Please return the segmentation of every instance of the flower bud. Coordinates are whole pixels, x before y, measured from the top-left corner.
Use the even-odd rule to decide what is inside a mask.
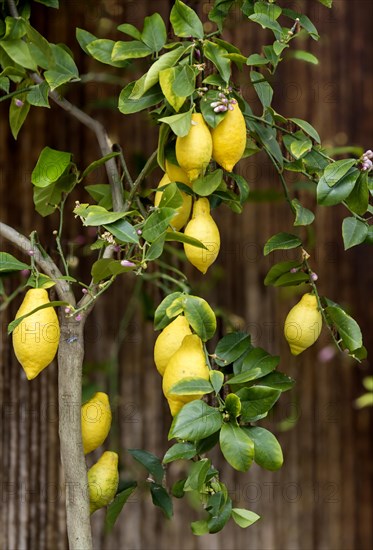
[[[135,263],[132,262],[128,260],[125,259],[121,261],[121,266],[124,267],[135,267]]]
[[[23,107],[24,103],[23,101],[19,99],[15,99],[15,105],[19,108]]]
[[[312,274],[311,272],[311,277],[310,275],[312,281],[314,281],[314,282],[318,280],[318,276],[317,274],[313,272]]]

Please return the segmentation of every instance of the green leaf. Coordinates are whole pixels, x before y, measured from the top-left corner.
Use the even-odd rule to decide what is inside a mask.
[[[211,370],[210,373],[210,381],[216,394],[218,394],[223,385],[224,381],[224,374],[221,372],[217,370]]]
[[[318,58],[309,52],[301,50],[293,50],[289,51],[288,56],[292,58],[316,65],[319,63]]]
[[[192,441],[204,439],[216,432],[221,428],[222,422],[222,416],[218,409],[209,406],[201,400],[196,400],[186,404],[174,418],[168,435],[168,439],[177,438]]]
[[[51,184],[46,187],[34,187],[33,199],[34,201],[36,211],[43,217],[47,216],[54,212],[61,201],[63,193],[67,194],[70,193],[77,183],[76,174],[68,173],[65,172],[56,182]]]
[[[113,52],[116,42],[112,40],[104,39],[96,39],[86,44],[86,49],[91,56],[95,59],[102,63],[110,65],[116,67],[120,68],[127,67],[129,63],[128,60],[116,61],[112,59]]]
[[[312,143],[310,139],[301,132],[298,132],[292,136],[288,135],[283,136],[283,140],[285,145],[288,150],[293,156],[295,159],[299,159],[303,157],[312,150]]]
[[[197,536],[201,536],[209,533],[209,531],[208,524],[206,520],[199,520],[191,523],[191,527],[193,534]]]
[[[275,436],[269,431],[261,427],[258,427],[245,427],[244,430],[254,443],[254,453],[255,451],[254,459],[257,464],[263,468],[272,471],[278,470],[283,465],[283,455],[281,447]]]
[[[31,180],[34,186],[42,188],[50,185],[58,180],[62,175],[70,164],[71,160],[71,153],[56,150],[49,147],[45,147],[40,154],[36,165],[31,175]]]
[[[193,181],[193,191],[199,195],[204,197],[212,194],[220,185],[223,179],[223,171],[220,169],[218,169],[213,172],[209,174],[203,176]]]
[[[101,225],[110,224],[122,218],[126,215],[124,212],[110,212],[106,209],[100,206],[96,205],[90,205],[86,210],[83,216],[83,225],[88,226],[97,226]],[[81,215],[75,207],[74,213]]]
[[[219,511],[218,515],[214,515],[209,519],[207,523],[208,529],[210,534],[216,533],[222,530],[230,518],[232,509],[232,501],[229,497],[224,505]]]
[[[368,223],[362,221],[354,217],[348,217],[343,220],[342,227],[342,233],[344,245],[345,250],[362,243],[365,239],[368,233]]]
[[[121,242],[128,243],[139,244],[139,236],[136,231],[136,230],[128,221],[124,219],[120,219],[112,223],[105,223],[104,227]]]
[[[304,226],[309,225],[313,223],[315,217],[312,211],[302,206],[298,199],[293,199],[291,202],[296,211],[296,216],[294,224],[294,226]]]
[[[154,330],[160,330],[164,328],[168,325],[171,320],[167,315],[166,311],[174,302],[179,300],[183,295],[181,292],[175,292],[165,297],[163,301],[159,305],[156,310],[154,316]]]
[[[53,62],[53,52],[50,43],[34,28],[27,22],[27,32],[28,44],[30,52],[35,61],[38,65],[44,69],[49,69]]]
[[[239,508],[233,508],[231,514],[232,518],[239,527],[243,528],[247,528],[260,519],[260,516],[253,512],[245,509]]]
[[[190,244],[199,248],[208,250],[208,248],[200,241],[194,238],[188,236],[183,233],[175,231],[170,231],[169,229],[166,233],[165,238],[166,241],[173,241],[185,243]]]
[[[163,20],[159,13],[155,13],[150,16],[145,17],[143,30],[141,34],[141,39],[153,52],[157,52],[161,50],[166,42],[167,38],[167,33],[165,25]]]
[[[198,456],[199,455],[201,455],[207,452],[213,448],[218,443],[219,439],[219,431],[217,431],[212,434],[211,435],[196,442],[196,447]]]
[[[202,39],[204,35],[203,26],[201,21],[195,11],[180,0],[175,0],[175,1],[170,14],[170,19],[175,35],[184,38],[193,37]]]
[[[89,44],[98,39],[97,38],[97,37],[91,33],[87,31],[80,28],[76,28],[76,38],[80,46],[87,55],[91,54],[90,53],[87,48]]]
[[[129,498],[136,489],[136,484],[133,485],[122,491],[116,495],[114,499],[109,505],[107,509],[105,520],[105,532],[110,532],[114,526],[115,523],[125,504]]]
[[[361,331],[359,326],[356,321],[345,312],[342,308],[333,306],[327,306],[325,311],[341,337],[344,345],[350,352],[361,348],[363,344]]]
[[[355,400],[355,404],[357,408],[362,408],[368,406],[373,406],[373,394],[372,392],[370,393],[365,393]]]
[[[225,117],[226,113],[215,113],[213,108],[211,107],[211,103],[219,100],[218,95],[218,90],[210,90],[201,98],[200,105],[201,112],[205,121],[211,128],[215,128]]]
[[[177,443],[170,447],[164,456],[163,461],[164,464],[172,462],[172,461],[184,459],[188,460],[194,457],[197,453],[195,445],[191,443],[187,442]]]
[[[283,42],[276,40],[273,44],[273,50],[276,56],[280,56],[284,49],[285,49],[289,47],[289,45]]]
[[[15,40],[23,38],[27,31],[26,21],[20,17],[18,18],[7,16],[5,19],[5,25],[6,29],[4,34],[3,39],[11,40]]]
[[[202,378],[194,377],[186,377],[181,380],[172,386],[169,391],[169,394],[173,396],[176,395],[203,395],[215,391],[209,381]]]
[[[165,117],[159,119],[159,121],[168,124],[172,130],[177,136],[182,137],[186,136],[189,132],[191,125],[192,113],[192,109],[186,112]]]
[[[206,477],[210,468],[211,464],[211,460],[204,458],[192,464],[189,473],[188,477],[185,482],[184,487],[184,491],[201,491],[205,483]]]
[[[179,190],[176,182],[171,182],[165,186],[163,191],[161,191],[162,195],[160,202],[158,206],[160,207],[167,207],[176,209],[182,205],[183,199],[180,190]],[[161,187],[158,188],[161,190]]]
[[[163,252],[165,241],[165,239],[166,233],[163,233],[156,239],[152,242],[146,253],[145,260],[148,261],[153,261],[161,256]]]
[[[29,265],[19,261],[15,257],[8,253],[4,252],[0,252],[0,273],[7,273],[19,271],[27,269],[31,269]]]
[[[44,72],[44,77],[49,85],[51,90],[53,90],[65,83],[73,79],[79,79],[79,72],[73,59],[65,49],[58,45],[50,44],[53,56],[53,63],[50,69]]]
[[[223,423],[221,429],[219,442],[222,453],[227,462],[236,470],[244,472],[250,468],[254,458],[254,444],[248,435],[238,426],[228,423]]]
[[[221,33],[223,29],[223,23],[228,14],[231,7],[235,4],[235,0],[216,0],[212,9],[209,11],[208,16],[209,20],[213,22],[217,25],[220,32]]]
[[[305,15],[296,12],[290,9],[283,8],[282,13],[293,20],[299,19],[301,27],[307,31],[314,40],[318,40],[319,36],[316,28],[309,18]]]
[[[320,178],[317,187],[317,203],[323,206],[332,206],[340,203],[349,196],[352,191],[353,190],[360,173],[358,169],[352,169],[346,175],[331,187],[328,184],[324,176]]]
[[[215,352],[216,357],[214,359],[217,364],[221,366],[225,366],[232,363],[252,347],[250,335],[244,332],[232,332],[223,337],[218,343]]]
[[[124,114],[130,114],[135,113],[148,108],[158,103],[163,100],[163,95],[159,85],[156,85],[151,88],[138,99],[134,99],[130,98],[134,88],[136,81],[135,81],[128,84],[121,92],[119,96],[119,100],[118,107],[119,111]]]
[[[142,232],[142,236],[146,241],[151,242],[155,241],[164,231],[166,231],[176,211],[172,208],[164,207],[166,208],[161,208],[151,214],[146,220],[143,227]]]
[[[54,8],[57,9],[59,8],[59,0],[35,0],[35,1],[48,7]]]
[[[91,163],[83,172],[81,176],[81,179],[85,178],[86,176],[96,169],[104,164],[109,160],[118,156],[119,156],[119,152],[112,152],[97,160]]]
[[[248,183],[243,176],[237,174],[231,173],[230,176],[235,182],[236,183],[239,190],[240,196],[240,203],[243,204],[248,200],[249,194],[249,185]],[[243,158],[244,156],[245,158],[245,152],[244,154]]]
[[[277,263],[271,267],[266,276],[263,283],[267,286],[272,285],[276,286],[276,281],[280,278],[285,274],[289,274],[291,269],[301,267],[301,262],[294,260],[293,261],[281,262]]]
[[[167,518],[170,519],[173,515],[173,509],[172,500],[170,496],[164,487],[156,483],[151,483],[150,488],[153,504],[161,508]]]
[[[264,65],[269,63],[269,60],[261,55],[257,54],[252,54],[247,58],[246,63],[247,65],[252,66],[259,66]]]
[[[275,34],[276,38],[278,38],[282,33],[282,29],[278,22],[276,20],[272,19],[267,15],[263,13],[256,13],[254,14],[249,16],[249,19],[257,23],[262,26],[263,29],[267,28],[272,30]]]
[[[367,212],[369,205],[369,195],[368,180],[368,176],[367,172],[361,172],[353,189],[349,196],[346,199],[346,203],[351,210],[357,214],[361,216]]]
[[[294,379],[293,379],[286,375],[276,370],[276,371],[272,372],[261,378],[258,383],[262,386],[268,386],[272,388],[281,390],[282,391],[286,391],[292,389],[295,383]]]
[[[179,95],[174,90],[173,85],[175,82],[176,78],[179,73],[175,67],[171,67],[160,71],[159,76],[159,83],[163,93],[166,99],[173,109],[178,112],[184,103],[187,95],[183,90]]]
[[[22,126],[25,121],[29,111],[30,105],[26,99],[26,94],[22,94],[17,97],[24,103],[21,107],[18,107],[15,101],[11,101],[9,111],[9,121],[12,134],[15,140],[17,138],[18,134]]]
[[[118,41],[114,43],[111,55],[111,60],[115,62],[121,62],[126,61],[130,59],[137,59],[149,56],[152,52],[152,49],[142,42],[140,41],[134,40],[129,42]]]
[[[339,161],[336,161],[330,164],[325,168],[323,176],[325,181],[329,187],[332,187],[342,179],[357,162],[355,159],[344,159]]]
[[[258,420],[270,410],[279,398],[281,394],[281,391],[267,386],[256,385],[249,388],[242,388],[236,392],[241,400],[241,419],[245,422],[254,422]]]
[[[8,94],[10,89],[10,83],[9,78],[8,78],[5,76],[0,76],[0,89],[4,91],[5,91],[6,94]]]
[[[18,326],[23,320],[32,315],[38,311],[45,308],[62,306],[69,305],[68,302],[62,301],[53,301],[44,304],[35,308],[26,314],[17,318],[10,323],[9,322],[7,332],[9,336]],[[29,266],[26,267],[29,268]]]
[[[216,330],[216,317],[214,312],[208,303],[203,299],[197,296],[185,295],[182,302],[185,316],[189,324],[200,338],[204,342],[212,338]]]
[[[128,451],[134,459],[144,466],[147,471],[151,474],[156,482],[157,483],[161,484],[164,476],[164,469],[161,460],[150,452],[140,449],[128,449]]]
[[[231,72],[231,65],[230,60],[225,57],[228,52],[217,44],[207,40],[205,40],[203,46],[203,52],[206,58],[210,60],[214,64],[225,83],[228,83],[230,78]]]
[[[140,31],[133,25],[128,23],[125,23],[118,26],[117,29],[118,30],[123,33],[128,35],[137,40],[141,40],[142,39],[142,35]]]
[[[332,6],[333,0],[319,0],[320,3],[329,8],[333,7]]]
[[[95,262],[92,267],[91,272],[92,277],[95,284],[110,277],[114,276],[131,271],[135,268],[131,267],[123,267],[119,261],[108,259],[100,259]]]
[[[177,66],[175,69],[175,78],[172,84],[172,90],[176,95],[181,97],[188,96],[192,95],[195,89],[195,85],[196,77],[199,73],[198,69],[190,65],[185,65],[181,66]]]
[[[268,127],[252,121],[248,120],[247,124],[250,130],[254,130],[258,137],[261,142],[270,155],[276,160],[280,168],[284,167],[283,166],[283,157],[282,152],[276,137],[276,129]]]
[[[318,143],[320,143],[320,137],[318,133],[313,127],[310,123],[301,119],[297,118],[290,118],[289,120],[293,122],[298,126]]]
[[[296,248],[302,245],[302,241],[296,236],[291,234],[285,233],[278,233],[270,238],[265,244],[263,253],[266,256],[275,250],[287,250],[291,249]]]
[[[11,59],[16,63],[22,67],[33,71],[37,71],[37,65],[32,57],[29,49],[28,44],[21,39],[16,39],[14,40],[1,40],[0,45]]]
[[[366,390],[369,391],[373,392],[373,376],[365,376],[367,377],[363,378],[363,385]]]
[[[239,384],[262,377],[273,371],[278,366],[279,360],[279,356],[273,356],[261,348],[254,348],[244,357],[243,361],[238,360],[238,361],[234,363],[234,372],[236,376],[234,376],[227,382],[230,384]]]
[[[96,184],[94,185],[88,185],[84,187],[84,188],[89,194],[98,204],[98,205],[103,207],[108,210],[112,209],[112,204],[111,189],[109,184]]]
[[[46,81],[44,81],[37,85],[33,86],[32,90],[28,92],[27,96],[27,102],[31,105],[42,107],[50,108],[48,97],[49,87]]]

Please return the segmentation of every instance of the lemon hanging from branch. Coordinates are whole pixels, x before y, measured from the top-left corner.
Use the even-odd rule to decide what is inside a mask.
[[[56,354],[58,348],[60,335],[60,329],[58,319],[55,310],[51,307],[46,307],[23,319],[13,332],[13,348],[16,356],[27,376],[28,380],[34,379],[38,374],[52,362]],[[50,302],[46,289],[34,289],[28,290],[21,305],[16,314],[16,319],[25,315],[37,308]]]
[[[110,430],[112,418],[108,395],[102,392],[97,392],[92,398],[81,407],[81,425],[84,454],[89,453],[103,444]]]
[[[314,344],[319,337],[322,327],[322,316],[318,308],[318,303],[315,295],[309,293],[304,295],[301,299],[289,312],[286,318],[284,328],[284,335],[290,347],[290,350],[293,355],[298,355]]]
[[[180,347],[185,336],[192,334],[189,324],[185,316],[180,315],[162,330],[155,343],[154,350],[154,361],[158,371],[162,376],[170,359],[173,355]]]
[[[211,131],[213,147],[212,155],[214,160],[227,171],[231,172],[236,163],[242,158],[246,145],[246,128],[245,119],[236,101],[234,104],[232,99],[228,106],[223,120]]]
[[[90,513],[92,514],[97,510],[109,504],[113,499],[117,491],[119,481],[118,468],[118,456],[116,452],[106,451],[99,459],[89,470],[87,475],[88,479],[88,483],[90,506]]]
[[[200,271],[204,274],[216,259],[220,249],[220,236],[218,228],[210,213],[210,205],[207,198],[201,198],[196,201],[194,205],[192,218],[189,222],[184,231],[185,235],[192,237],[200,241],[205,245],[206,249],[199,248],[189,244],[184,243],[184,247],[185,253],[189,261]]]
[[[175,208],[175,214],[172,219],[170,223],[171,227],[178,232],[187,222],[190,216],[191,209],[192,203],[192,196],[181,191],[183,202],[176,210]],[[168,184],[172,181],[166,172],[159,183],[158,187],[163,187]],[[156,206],[158,206],[162,198],[163,191],[157,191],[155,195],[154,204]]]
[[[205,122],[201,113],[193,113],[189,133],[183,137],[177,137],[175,150],[178,163],[182,169],[186,172],[191,182],[192,181],[203,175],[211,159],[212,151],[212,138],[208,127]]]

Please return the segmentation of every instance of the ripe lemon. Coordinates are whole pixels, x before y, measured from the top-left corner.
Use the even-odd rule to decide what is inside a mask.
[[[203,394],[199,393],[191,395],[184,395],[172,394],[170,390],[176,383],[186,378],[194,377],[209,380],[209,369],[207,365],[201,339],[196,335],[186,335],[179,349],[173,355],[168,363],[164,374],[162,388],[165,396],[169,402],[171,414],[176,414],[184,404],[197,399],[200,399]]]
[[[224,118],[217,127],[211,130],[213,146],[212,156],[215,161],[226,170],[231,172],[236,163],[240,160],[244,152],[246,145],[246,127],[245,120],[238,104],[233,104],[233,110],[228,110]]]
[[[201,113],[193,113],[191,127],[188,134],[183,137],[177,137],[175,150],[177,160],[180,166],[187,174],[191,182],[204,173],[210,161],[212,153],[212,140],[210,132],[205,122]]]
[[[51,363],[55,356],[59,345],[60,331],[58,319],[55,311],[51,306],[38,311],[22,320],[13,332],[13,348],[16,356],[27,376],[28,380],[35,378],[41,371]],[[27,292],[21,305],[16,314],[16,319],[26,314],[36,308],[50,302],[46,289],[30,289]]]
[[[189,186],[191,185],[190,180],[187,174],[181,167],[176,165],[172,163],[166,159],[165,164],[166,172],[170,180],[170,181],[174,181],[184,183],[184,184]]]
[[[109,432],[111,426],[112,418],[108,395],[102,392],[97,392],[92,398],[81,407],[81,425],[84,454],[87,454],[94,450],[103,444]]]
[[[298,355],[315,343],[319,336],[322,328],[322,316],[318,308],[316,296],[308,293],[304,295],[301,299],[289,312],[286,318],[284,328],[284,335],[290,347],[290,350],[293,355]]]
[[[114,452],[106,451],[99,459],[89,470],[87,475],[88,479],[88,484],[90,504],[90,513],[92,514],[97,510],[109,504],[113,499],[117,491],[119,481],[118,468],[118,455]]]
[[[192,334],[189,324],[185,317],[183,315],[179,315],[166,327],[162,331],[159,335],[155,343],[154,350],[154,362],[159,373],[163,376],[168,362],[173,355],[180,347],[185,336]]]
[[[206,246],[207,250],[185,243],[184,244],[185,253],[191,264],[204,274],[216,259],[220,249],[220,236],[218,228],[210,213],[210,206],[207,198],[201,198],[196,201],[194,205],[192,218],[187,225],[184,231],[185,235],[192,237],[199,240]]]
[[[174,230],[178,231],[185,225],[188,220],[190,216],[191,209],[192,203],[192,196],[181,191],[183,202],[181,206],[176,209],[175,214],[171,221],[171,225]],[[162,187],[169,184],[171,181],[167,173],[165,173],[159,183],[158,187]],[[158,206],[161,200],[163,191],[157,191],[155,195],[154,204],[156,206]]]

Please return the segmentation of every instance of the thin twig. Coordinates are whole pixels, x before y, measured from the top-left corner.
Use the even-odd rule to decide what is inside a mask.
[[[148,159],[146,163],[141,171],[139,175],[134,182],[131,190],[128,197],[125,205],[122,211],[126,212],[130,209],[132,202],[137,192],[140,185],[147,174],[150,167],[154,161],[157,155],[157,150],[155,150]]]

